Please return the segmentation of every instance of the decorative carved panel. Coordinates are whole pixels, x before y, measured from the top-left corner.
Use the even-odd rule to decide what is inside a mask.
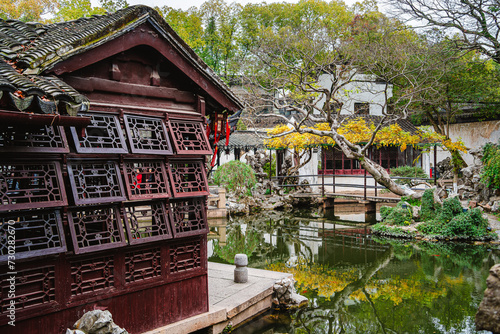
[[[187,161],[189,160],[178,161],[172,160],[169,165],[169,176],[170,174],[173,193],[174,197],[185,197],[209,195],[209,191],[205,168],[201,161]]]
[[[66,246],[63,228],[59,211],[29,211],[27,212],[20,212],[16,214],[6,214],[0,215],[0,262],[7,261],[9,252],[8,241],[15,240],[15,260],[19,259],[44,255],[66,252]]]
[[[25,269],[27,270],[18,270],[16,274],[12,275],[8,273],[0,275],[1,305],[1,313],[6,315],[9,311],[8,308],[12,299],[15,301],[16,310],[21,310],[37,306],[49,304],[55,302],[55,270],[54,266],[44,266],[44,267]],[[9,299],[10,283],[8,279],[15,275],[15,296]]]
[[[123,187],[120,172],[117,163],[112,161],[104,162],[68,162],[68,172],[72,189],[75,204],[98,204],[102,203],[122,201],[126,199],[123,192]]]
[[[121,127],[117,116],[113,115],[98,114],[92,113],[81,113],[78,115],[90,116],[92,123],[85,128],[83,137],[82,138],[74,127],[71,128],[72,136],[78,153],[128,153],[127,147]]]
[[[171,226],[170,222],[171,216],[169,208],[162,202],[146,202],[144,203],[138,203],[128,204],[125,208],[125,213],[126,227],[130,244],[135,244],[157,240],[172,238]]]
[[[69,153],[69,147],[66,138],[64,128],[59,126],[43,125],[38,127],[16,126],[8,125],[10,126],[0,126],[0,152],[37,152],[60,153]]]
[[[202,267],[201,242],[200,238],[195,240],[191,241],[180,244],[175,244],[170,247],[169,258],[170,262],[169,267],[170,273],[172,274],[200,269]]]
[[[65,191],[62,180],[62,176],[60,166],[58,162],[52,162],[24,163],[20,162],[12,163],[5,163],[0,163],[0,198],[1,200],[0,211],[5,211],[15,209],[22,209],[52,207],[66,205],[67,201]]]
[[[128,139],[131,147],[132,153],[149,154],[173,154],[172,147],[168,135],[167,129],[163,120],[159,118],[145,117],[125,115],[124,118]]]
[[[155,278],[161,277],[161,251],[159,247],[151,249],[148,249],[131,252],[125,254],[125,280],[126,284],[137,282],[141,282]]]
[[[119,247],[127,244],[124,236],[122,219],[120,214],[120,210],[116,207],[91,208],[82,208],[77,211],[69,211],[68,216],[69,226],[76,254]]]
[[[114,262],[112,257],[101,257],[78,261],[73,261],[70,263],[71,267],[71,295],[76,296],[91,293],[101,293],[114,288]]]
[[[134,199],[165,198],[170,197],[169,184],[164,161],[152,161],[142,160],[140,161],[125,161],[123,165],[123,173],[125,177],[125,182],[129,199],[133,200]]]
[[[204,198],[189,198],[191,199],[179,200],[175,200],[171,202],[173,223],[174,235],[176,238],[186,236],[208,233],[208,227],[204,202]]]
[[[198,154],[211,155],[212,151],[202,122],[189,121],[183,120],[170,120],[170,126],[172,137],[177,154]]]

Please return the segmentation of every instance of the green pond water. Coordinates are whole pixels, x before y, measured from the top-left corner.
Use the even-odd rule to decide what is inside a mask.
[[[291,272],[297,281],[295,285],[298,292],[309,299],[309,305],[298,310],[267,313],[232,331],[236,334],[255,333],[488,333],[475,331],[474,317],[485,290],[489,268],[500,261],[500,251],[497,245],[475,245],[456,243],[407,242],[380,238],[371,235],[369,225],[375,221],[375,217],[356,214],[341,214],[332,220],[310,217],[306,214],[287,215],[279,212],[266,212],[258,215],[221,221],[212,221],[208,247],[209,261],[231,263],[236,253],[247,253],[250,267]]]

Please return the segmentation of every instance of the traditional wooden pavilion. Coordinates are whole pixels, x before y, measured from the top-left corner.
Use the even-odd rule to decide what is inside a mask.
[[[208,193],[205,162],[212,149],[206,134],[208,118],[213,131],[224,132],[223,117],[241,109],[241,103],[200,58],[185,44],[156,11],[144,6],[134,6],[109,14],[49,25],[0,20],[0,295],[0,333],[62,333],[87,311],[94,309],[109,309],[116,323],[132,333],[140,333],[208,311],[207,256],[206,246],[207,222],[205,206]]]

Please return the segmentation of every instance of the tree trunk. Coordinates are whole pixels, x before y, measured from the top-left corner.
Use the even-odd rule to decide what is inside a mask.
[[[371,160],[365,156],[358,159],[362,167],[380,184],[386,187],[388,190],[397,195],[404,196],[410,196],[414,197],[417,196],[417,193],[409,188],[402,187],[396,183],[391,179],[389,174],[386,169],[381,166],[375,162]]]
[[[402,196],[420,197],[422,196],[409,188],[402,187],[393,181],[390,177],[389,173],[384,168],[361,153],[356,152],[350,147],[344,137],[334,133],[333,137],[335,141],[346,156],[351,159],[357,159],[362,167],[380,184],[386,187],[388,190],[397,195]],[[359,150],[361,152],[360,147]]]

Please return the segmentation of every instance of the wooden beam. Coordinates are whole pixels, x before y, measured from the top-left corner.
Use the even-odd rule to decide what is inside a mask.
[[[89,125],[92,120],[88,117],[64,116],[57,114],[37,114],[24,112],[6,111],[0,111],[0,122],[4,124],[20,124],[28,126],[31,124],[36,125],[43,125],[66,126],[73,126],[81,128]]]

